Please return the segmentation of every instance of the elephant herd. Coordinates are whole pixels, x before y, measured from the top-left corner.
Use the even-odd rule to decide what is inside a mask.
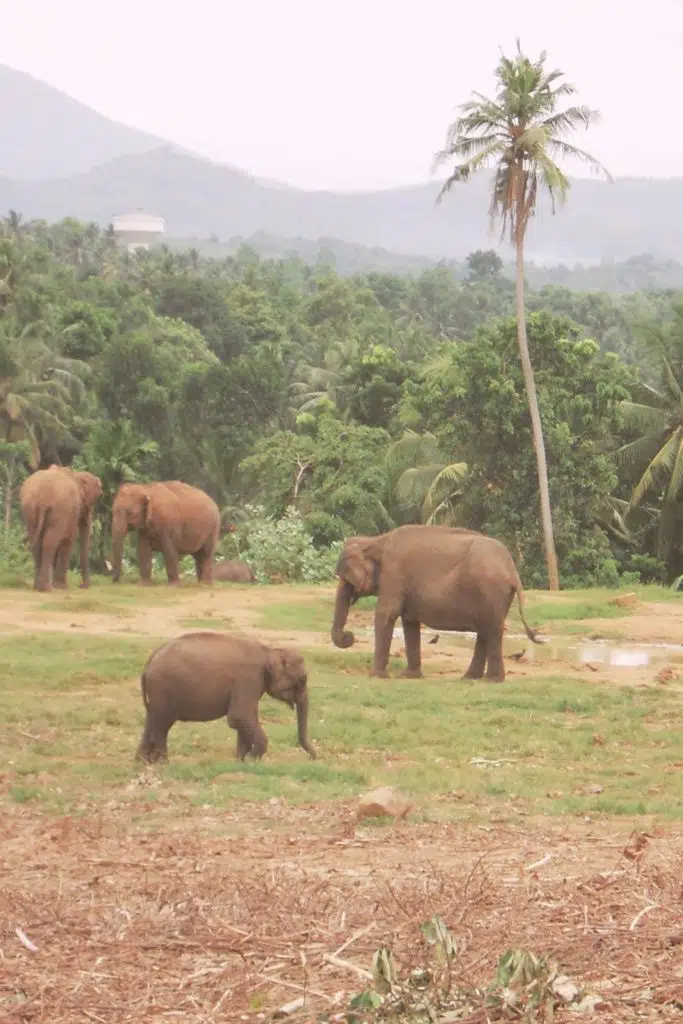
[[[179,559],[186,555],[193,555],[199,582],[211,583],[213,578],[213,559],[220,532],[220,512],[215,502],[204,491],[179,481],[165,481],[145,484],[123,483],[115,495],[112,511],[112,554],[114,583],[120,579],[124,539],[129,531],[137,532],[138,556],[141,583],[151,583],[152,558],[154,551],[163,553],[169,584],[179,583]],[[89,550],[94,506],[103,493],[100,479],[90,473],[54,465],[29,476],[22,486],[20,496],[22,515],[35,564],[34,589],[43,591],[66,587],[66,575],[76,537],[80,543],[80,568],[83,588],[89,586]],[[239,571],[232,575],[223,568],[222,578],[233,578]],[[241,579],[250,576],[250,571],[245,568]]]
[[[504,681],[503,638],[506,617],[516,596],[525,633],[534,644],[543,642],[525,620],[522,584],[512,556],[502,542],[475,531],[444,526],[405,525],[375,537],[350,537],[344,544],[335,570],[338,581],[330,636],[333,643],[344,650],[354,644],[354,634],[345,628],[350,608],[361,597],[376,596],[372,676],[386,677],[395,621],[401,617],[407,665],[404,676],[421,678],[421,625],[444,631],[473,632],[477,639],[465,678]],[[165,760],[168,731],[176,721],[205,721],[225,716],[237,735],[237,757],[264,755],[268,741],[258,721],[258,703],[265,692],[297,709],[298,743],[313,759],[316,755],[309,739],[307,674],[303,656],[294,649],[273,647],[255,639],[198,631],[175,638],[153,652],[143,670],[141,680],[146,722],[136,756],[145,761]],[[213,582],[213,558],[220,531],[220,512],[215,502],[204,492],[177,480],[143,484],[123,483],[115,496],[112,513],[113,581],[120,579],[124,537],[130,531],[136,531],[141,582],[151,582],[152,552],[163,552],[169,583],[179,583],[179,558],[192,554],[199,582]],[[66,586],[66,575],[75,538],[79,537],[82,586],[89,584],[88,560],[93,508],[102,493],[101,481],[92,474],[54,465],[31,475],[21,487],[21,509],[35,563],[35,590]],[[253,581],[253,573],[242,563],[220,563],[222,578]]]

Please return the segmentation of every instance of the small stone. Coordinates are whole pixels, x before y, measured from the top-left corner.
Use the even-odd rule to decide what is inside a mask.
[[[625,608],[635,608],[638,604],[638,600],[636,595],[633,591],[629,593],[618,595],[609,602],[612,605]]]
[[[551,984],[552,991],[561,999],[566,1003],[570,1003],[574,1001],[580,993],[578,986],[566,975],[559,975]]]
[[[380,817],[387,816],[399,819],[406,816],[412,805],[400,792],[391,787],[381,787],[360,797],[356,815],[359,820],[369,817]]]
[[[597,1007],[604,1001],[597,995],[586,995],[577,1003],[572,1006],[571,1009],[578,1014],[582,1014],[586,1015],[591,1014],[595,1014]]]

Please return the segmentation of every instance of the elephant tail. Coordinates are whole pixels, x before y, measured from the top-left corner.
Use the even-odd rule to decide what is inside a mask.
[[[518,583],[515,589],[517,595],[521,620],[524,626],[526,634],[531,641],[538,644],[542,644],[546,641],[538,638],[539,630],[530,628],[524,614],[524,596],[521,582]]]
[[[47,525],[50,509],[49,505],[40,505],[38,517],[35,527],[35,531],[33,536],[32,547],[33,553],[36,557],[40,556],[42,545],[43,536]]]
[[[141,692],[144,705],[147,710],[149,703],[147,685],[146,671],[143,670],[141,677]]]

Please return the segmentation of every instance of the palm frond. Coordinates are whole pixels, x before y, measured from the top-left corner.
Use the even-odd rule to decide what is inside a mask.
[[[552,137],[547,140],[546,147],[548,152],[557,158],[577,160],[590,168],[594,173],[604,175],[607,181],[611,184],[614,180],[610,173],[599,161],[586,151],[562,140]]]
[[[668,360],[664,357],[663,363],[665,383],[674,401],[679,405],[683,405],[683,392],[675,376]]]
[[[650,461],[632,493],[630,501],[631,506],[637,506],[649,491],[661,486],[664,479],[670,475],[673,469],[679,446],[678,432],[671,435]]]
[[[422,506],[426,495],[434,481],[443,468],[441,463],[427,464],[409,468],[403,471],[396,484],[396,494],[399,501],[405,507]]]
[[[669,403],[666,396],[650,385],[639,379],[630,384],[631,397],[641,404],[652,406],[653,408],[668,409]]]
[[[683,430],[679,429],[676,433],[678,443],[672,463],[670,479],[665,496],[665,502],[672,502],[677,500],[683,488]]]
[[[549,137],[554,137],[571,132],[581,125],[586,128],[600,121],[600,115],[598,111],[582,105],[575,105],[551,114],[543,120],[542,124]],[[557,91],[555,95],[560,95]]]
[[[665,410],[648,405],[625,400],[619,404],[627,428],[650,433],[656,431],[663,432],[666,428],[668,421],[668,417]]]
[[[442,468],[434,478],[424,497],[422,511],[429,524],[438,509],[442,508],[445,502],[451,505],[458,487],[466,476],[468,471],[467,463],[454,463]]]

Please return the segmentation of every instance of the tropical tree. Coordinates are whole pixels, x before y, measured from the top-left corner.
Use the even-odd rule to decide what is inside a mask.
[[[616,451],[617,463],[630,475],[633,485],[629,501],[624,513],[624,522],[632,522],[634,510],[643,507],[646,498],[662,500],[657,526],[656,545],[657,555],[666,561],[670,555],[676,527],[680,524],[681,514],[680,500],[683,493],[683,389],[669,361],[663,358],[663,387],[657,389],[639,380],[631,386],[632,399],[621,403],[627,429],[639,435]]]
[[[462,493],[462,485],[468,470],[466,463],[451,461],[441,448],[437,439],[430,431],[420,434],[408,428],[388,448],[385,460],[389,479],[389,485],[399,505],[400,511],[423,523],[456,525],[455,507]]]
[[[545,51],[535,62],[523,54],[518,40],[516,54],[512,59],[502,55],[496,70],[498,86],[494,100],[475,92],[472,99],[460,106],[461,115],[449,126],[445,147],[435,156],[435,167],[455,158],[456,164],[439,192],[438,201],[456,184],[467,182],[478,171],[493,167],[493,181],[489,211],[492,227],[497,218],[502,222],[501,241],[507,231],[516,253],[516,310],[518,343],[529,407],[537,465],[543,535],[550,590],[559,590],[559,572],[555,547],[544,438],[526,335],[524,263],[524,246],[527,229],[535,210],[539,192],[545,190],[549,195],[553,214],[557,202],[565,202],[570,186],[569,178],[554,161],[558,158],[577,159],[610,177],[592,156],[566,141],[564,135],[579,127],[587,128],[599,118],[597,112],[578,104],[559,110],[560,99],[576,92],[559,70],[547,71]]]
[[[83,382],[78,374],[85,369],[82,363],[56,356],[35,333],[40,325],[30,324],[13,336],[10,330],[0,332],[0,435],[6,443],[27,441],[29,445],[29,463],[32,469],[38,469],[49,435],[60,436],[67,431],[66,423],[72,412],[72,402],[83,395]]]

